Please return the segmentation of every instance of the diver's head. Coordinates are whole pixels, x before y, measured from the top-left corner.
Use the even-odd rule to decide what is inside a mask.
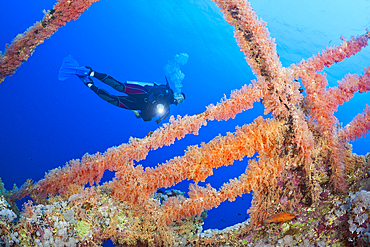
[[[185,98],[185,94],[181,92],[182,93],[175,93],[174,97],[175,99],[176,104],[181,103],[183,102]]]

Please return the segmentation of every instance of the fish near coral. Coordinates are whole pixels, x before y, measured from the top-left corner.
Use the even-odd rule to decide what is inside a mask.
[[[295,218],[295,215],[294,215],[290,213],[282,212],[283,213],[278,213],[272,216],[268,219],[267,219],[263,222],[268,223],[276,223],[280,222],[282,223],[284,222]]]

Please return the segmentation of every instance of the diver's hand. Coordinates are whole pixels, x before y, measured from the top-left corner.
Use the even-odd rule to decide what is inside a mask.
[[[137,110],[132,110],[134,113],[136,117],[136,118],[140,118],[141,117],[139,111]]]

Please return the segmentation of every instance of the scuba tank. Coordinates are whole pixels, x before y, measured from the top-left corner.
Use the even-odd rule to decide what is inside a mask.
[[[153,87],[158,85],[154,82],[144,82],[130,81],[126,81],[126,83],[130,84],[134,84],[139,85],[145,87],[145,86],[149,86]]]

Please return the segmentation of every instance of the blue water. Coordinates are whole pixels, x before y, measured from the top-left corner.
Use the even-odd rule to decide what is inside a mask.
[[[70,54],[74,56],[80,64],[91,66],[97,71],[109,74],[119,80],[154,81],[158,83],[165,83],[164,65],[176,54],[183,52],[189,54],[189,60],[181,69],[185,75],[183,90],[186,95],[186,103],[171,107],[171,114],[184,116],[203,112],[209,104],[218,102],[223,96],[251,81],[254,77],[233,37],[233,28],[224,21],[220,11],[211,0],[112,1],[102,0],[94,4],[76,21],[70,22],[37,48],[33,56],[17,70],[15,74],[0,84],[0,168],[0,176],[9,190],[15,182],[19,186],[29,178],[36,180],[42,179],[46,171],[64,165],[67,161],[81,157],[86,153],[104,152],[107,148],[127,142],[130,136],[142,138],[159,126],[153,122],[144,122],[135,118],[133,113],[104,102],[76,78],[61,82],[57,80],[58,71],[64,57]],[[267,24],[272,37],[276,39],[278,53],[284,66],[288,66],[321,51],[327,46],[340,44],[340,36],[361,35],[370,25],[370,2],[365,0],[347,1],[301,1],[285,0],[279,1],[251,0],[252,7]],[[0,44],[3,49],[18,33],[22,33],[35,22],[43,18],[42,9],[52,9],[55,0],[15,1],[0,1]],[[200,130],[200,136],[189,136],[172,146],[151,152],[147,159],[141,163],[147,166],[154,166],[178,155],[182,155],[187,146],[207,142],[219,134],[235,131],[235,126],[250,122],[263,112],[262,104],[256,103],[253,109],[238,115],[236,119],[225,122],[211,122]],[[218,208],[210,211],[203,228],[223,228],[245,220],[251,199],[251,195],[245,195],[232,203],[225,202]],[[363,73],[363,68],[370,65],[370,47],[355,56],[325,70],[328,75],[329,84],[333,86],[347,73]],[[341,123],[346,124],[370,102],[368,94],[358,94],[349,102],[340,107],[336,115]],[[231,166],[218,169],[206,182],[217,188],[230,179],[243,173],[247,164],[245,160]],[[370,135],[354,143],[354,153],[365,154],[369,149]],[[187,191],[189,181],[180,184],[175,187]],[[113,174],[106,174],[105,179],[109,179]]]

